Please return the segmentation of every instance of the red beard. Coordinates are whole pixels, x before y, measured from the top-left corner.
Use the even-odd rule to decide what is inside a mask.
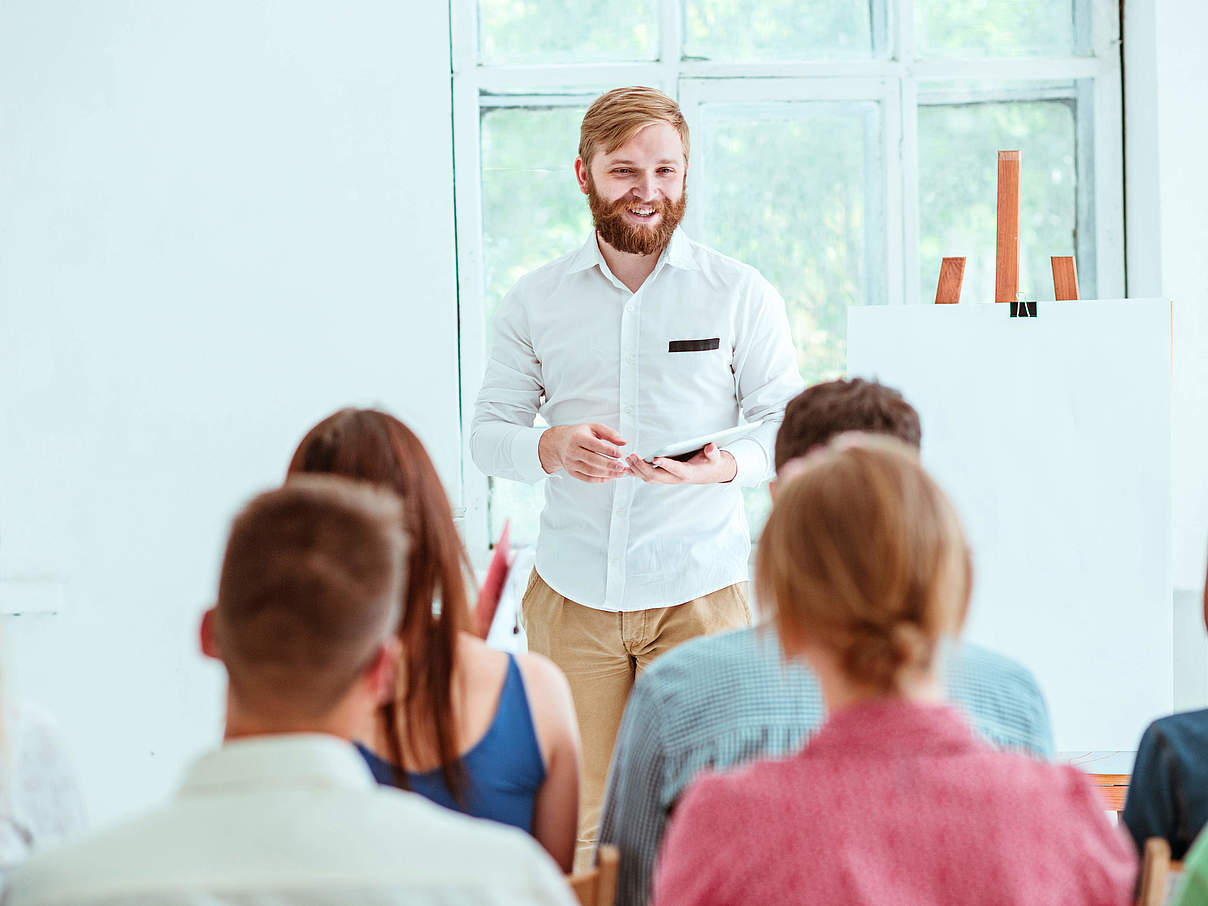
[[[601,238],[617,251],[640,255],[650,255],[660,253],[668,244],[675,229],[683,218],[686,206],[686,190],[676,202],[658,201],[647,204],[659,215],[651,226],[631,224],[624,219],[624,212],[636,203],[630,198],[625,198],[609,203],[599,196],[593,183],[587,183],[589,204],[596,230]]]

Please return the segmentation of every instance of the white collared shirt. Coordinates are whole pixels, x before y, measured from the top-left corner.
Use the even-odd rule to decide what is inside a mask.
[[[502,302],[495,318],[493,348],[476,405],[470,441],[473,460],[487,474],[530,483],[547,479],[536,559],[536,570],[555,591],[578,603],[607,611],[632,611],[679,604],[746,579],[750,544],[740,488],[762,484],[772,473],[774,440],[787,402],[802,389],[783,300],[755,269],[691,241],[678,228],[653,271],[635,294],[610,272],[593,233],[580,250],[523,276]],[[723,447],[736,458],[737,476],[732,483],[699,486],[648,484],[630,475],[601,485],[581,482],[561,471],[547,477],[537,454],[542,427],[533,427],[538,412],[551,427],[596,421],[617,430],[628,444],[621,452],[647,455],[662,446],[738,425],[740,411],[747,421],[768,420],[758,431]]]
[[[166,904],[170,906],[279,906],[284,903],[312,906],[411,904],[508,904],[552,904],[572,906],[574,899],[554,863],[529,836],[518,830],[446,810],[412,793],[378,786],[355,748],[344,740],[322,735],[297,734],[251,738],[228,743],[194,763],[177,797],[167,805],[107,831],[35,856],[13,875],[6,906]]]

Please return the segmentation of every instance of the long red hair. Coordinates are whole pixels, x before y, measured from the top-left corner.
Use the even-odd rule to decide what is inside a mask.
[[[455,727],[452,682],[458,633],[469,624],[465,577],[471,574],[470,562],[454,524],[452,510],[435,467],[418,437],[398,419],[382,411],[345,408],[322,420],[306,434],[292,457],[286,474],[307,473],[336,474],[389,487],[402,497],[410,544],[398,636],[404,650],[398,692],[383,708],[389,761],[401,768],[407,759],[421,764],[436,756],[454,798],[460,802],[465,781]],[[405,787],[405,775],[396,778]]]

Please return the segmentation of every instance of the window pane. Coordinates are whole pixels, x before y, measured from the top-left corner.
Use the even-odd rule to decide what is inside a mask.
[[[497,0],[479,0],[480,59],[483,63],[494,64],[592,62],[651,60],[657,58],[657,0]]]
[[[743,105],[704,105],[702,115],[703,242],[758,268],[786,300],[801,373],[810,383],[840,375],[844,371],[846,306],[886,301],[883,176],[878,104],[871,102],[796,102]]]
[[[523,274],[582,245],[591,225],[587,201],[578,189],[573,170],[578,144],[579,126],[586,107],[555,107],[551,108],[484,108],[481,119],[483,255],[486,327],[489,347],[493,317],[503,296]],[[535,543],[544,489],[492,477],[489,504],[491,538],[497,538],[505,519],[510,519],[513,544]]]
[[[524,273],[576,249],[584,240],[592,224],[586,200],[577,187],[573,167],[578,148],[579,128],[586,107],[556,107],[548,108],[485,108],[481,118],[481,139],[485,306],[488,334],[499,301]]]
[[[920,300],[927,302],[934,300],[941,258],[949,255],[967,257],[961,299],[974,302],[993,302],[995,295],[995,247],[997,192],[997,151],[1020,149],[1022,163],[1019,289],[1032,299],[1054,299],[1050,256],[1075,254],[1076,215],[1075,112],[1073,100],[1050,100],[931,105],[919,107]]]
[[[919,57],[965,58],[1040,55],[1062,56],[1075,53],[1074,0],[987,0],[981,3],[971,3],[966,0],[914,0],[915,39]],[[1090,42],[1080,41],[1080,46]]]
[[[792,59],[796,60],[869,58],[873,51],[870,4],[854,0],[757,0],[684,0],[684,53],[687,58],[742,60]]]
[[[844,371],[847,305],[886,302],[883,172],[878,104],[870,102],[796,102],[741,105],[704,105],[701,118],[702,211],[703,241],[723,252],[758,268],[785,299],[801,372],[808,383],[840,376]],[[759,535],[771,505],[765,487],[743,492],[753,538]]]

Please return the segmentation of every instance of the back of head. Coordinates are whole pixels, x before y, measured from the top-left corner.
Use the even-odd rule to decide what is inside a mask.
[[[213,626],[218,649],[229,674],[232,694],[250,711],[279,718],[315,719],[329,712],[354,685],[396,623],[406,544],[399,501],[393,494],[337,478],[306,475],[253,499],[234,520],[224,557]]]
[[[810,386],[789,403],[775,442],[775,466],[778,473],[785,463],[803,456],[812,449],[826,444],[839,434],[851,431],[888,435],[918,450],[921,443],[921,426],[918,414],[899,392],[875,381],[854,378],[828,381]]]
[[[589,171],[595,153],[609,154],[621,147],[644,127],[655,123],[664,122],[676,128],[682,141],[685,162],[689,153],[689,132],[687,123],[676,101],[658,90],[640,86],[612,89],[600,96],[590,105],[582,120],[579,155]]]
[[[405,754],[420,762],[437,758],[446,768],[446,779],[455,793],[460,789],[458,747],[453,719],[452,682],[458,636],[469,620],[465,579],[471,572],[467,556],[453,521],[452,510],[435,467],[418,437],[398,419],[379,410],[343,409],[322,420],[306,434],[291,459],[288,476],[306,473],[333,474],[394,489],[405,502],[404,522],[410,542],[401,615],[396,631],[404,648],[399,683],[404,692],[403,705],[407,734],[398,734],[395,698],[386,705],[386,734],[392,760],[401,765]]]
[[[905,671],[929,669],[940,637],[956,634],[962,625],[971,590],[971,567],[963,531],[950,501],[921,465],[914,449],[892,438],[850,434],[807,456],[802,472],[789,480],[779,495],[760,541],[756,572],[758,590],[763,599],[774,602],[778,628],[789,651],[808,645],[827,651],[850,682],[888,692],[896,688]]]
[[[300,443],[289,464],[288,476],[307,473],[337,475],[393,489],[406,502],[404,520],[411,541],[407,586],[404,596],[403,627],[419,627],[432,622],[432,602],[440,597],[442,618],[460,629],[467,611],[464,577],[470,570],[440,478],[423,444],[413,432],[397,418],[377,410],[351,408],[337,411],[314,426]]]

